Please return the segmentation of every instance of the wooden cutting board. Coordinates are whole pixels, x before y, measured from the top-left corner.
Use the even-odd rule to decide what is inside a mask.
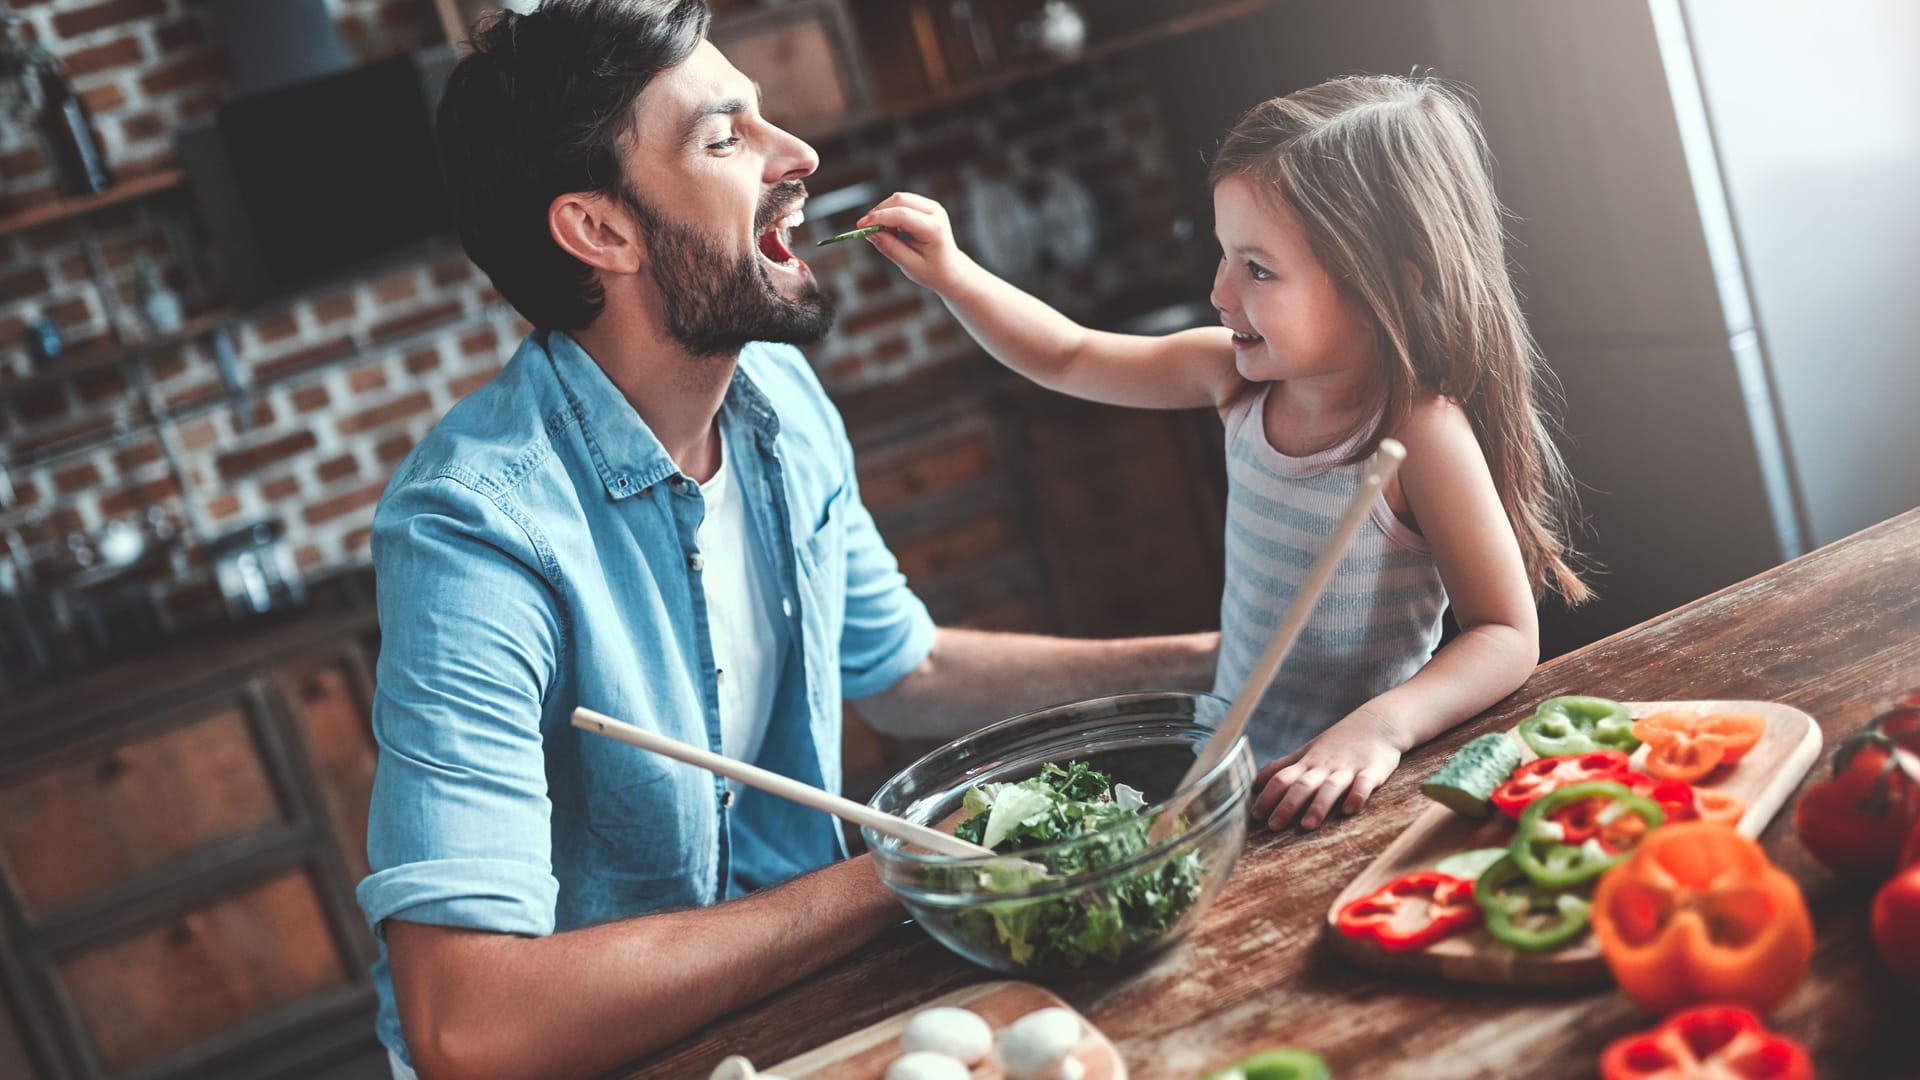
[[[1514,832],[1514,821],[1497,811],[1487,820],[1477,822],[1435,803],[1343,890],[1327,912],[1325,937],[1335,952],[1359,964],[1390,973],[1437,977],[1454,981],[1491,985],[1576,987],[1606,984],[1611,978],[1593,935],[1554,951],[1537,953],[1515,950],[1496,941],[1483,929],[1454,935],[1416,953],[1393,954],[1340,933],[1335,924],[1340,909],[1408,872],[1432,868],[1439,859],[1456,852],[1507,845]],[[1762,740],[1734,766],[1719,769],[1705,786],[1728,792],[1747,803],[1738,831],[1756,838],[1785,803],[1820,754],[1823,739],[1816,721],[1803,711],[1779,703],[1751,701],[1624,702],[1635,719],[1665,709],[1756,714],[1768,721]],[[1647,751],[1644,746],[1630,759],[1637,769],[1643,764]],[[1525,759],[1538,757],[1522,745]]]
[[[994,1031],[996,1045],[1007,1027],[1022,1016],[1047,1007],[1071,1007],[1043,987],[1021,981],[994,981],[971,986],[928,1002],[777,1065],[760,1069],[791,1080],[881,1080],[889,1064],[900,1054],[898,1039],[913,1014],[939,1005],[966,1008],[980,1015]],[[1085,1067],[1084,1080],[1127,1080],[1128,1072],[1112,1042],[1082,1017],[1084,1035],[1073,1056]],[[992,1056],[972,1070],[972,1080],[1005,1080]]]

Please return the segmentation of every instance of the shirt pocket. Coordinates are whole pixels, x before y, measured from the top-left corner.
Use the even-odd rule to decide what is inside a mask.
[[[828,497],[815,525],[801,543],[799,564],[803,607],[803,621],[810,632],[820,644],[838,643],[844,619],[846,579],[846,518],[849,494],[843,486]]]

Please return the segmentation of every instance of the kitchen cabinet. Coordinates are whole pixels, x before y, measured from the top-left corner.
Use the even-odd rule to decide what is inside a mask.
[[[315,617],[249,637],[130,665],[21,701],[0,733],[0,787],[0,985],[18,988],[13,1013],[0,1012],[0,1075],[60,1078],[262,1077],[293,1074],[316,1061],[373,1051],[371,963],[375,952],[351,892],[365,872],[366,809],[376,757],[370,728],[372,619]]]

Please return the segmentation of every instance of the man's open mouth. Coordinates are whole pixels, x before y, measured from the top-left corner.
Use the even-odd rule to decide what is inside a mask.
[[[783,217],[772,222],[759,236],[758,247],[761,254],[775,265],[787,268],[796,268],[802,263],[789,248],[790,231],[804,221],[804,215],[800,207],[796,206]]]

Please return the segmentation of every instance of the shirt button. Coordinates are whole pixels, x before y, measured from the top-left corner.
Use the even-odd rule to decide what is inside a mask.
[[[698,552],[694,552],[688,556],[687,562],[689,569],[697,572],[703,570],[704,566],[704,556]]]
[[[730,788],[724,792],[721,801],[722,808],[731,808],[735,800],[735,792]]]
[[[716,669],[716,685],[719,686],[724,687],[725,683],[725,674],[724,669]]]
[[[790,597],[783,597],[782,602],[782,610],[784,615],[788,617],[792,617],[792,602]]]

